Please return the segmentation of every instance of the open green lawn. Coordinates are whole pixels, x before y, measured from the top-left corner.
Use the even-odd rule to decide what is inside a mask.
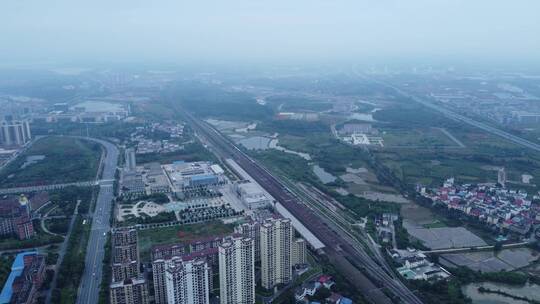
[[[407,130],[403,129],[397,130],[388,130],[382,135],[385,147],[393,147],[414,148],[421,147],[419,148],[434,147],[457,147],[459,146],[439,129],[433,128],[416,128]]]
[[[450,120],[415,103],[398,103],[393,106],[382,110],[376,113],[375,118],[378,122],[374,126],[386,131],[386,137],[385,148],[371,149],[378,162],[382,163],[392,171],[394,175],[409,185],[414,185],[418,183],[430,186],[440,185],[443,180],[450,177],[455,177],[459,183],[496,182],[497,172],[486,167],[505,167],[510,181],[521,181],[521,174],[527,173],[536,178],[540,178],[540,154],[468,125]],[[416,130],[429,130],[426,142],[430,142],[430,137],[437,135],[438,140],[450,142],[452,146],[440,145],[419,145],[413,149],[404,145],[392,145],[392,141],[412,145],[422,141],[427,135]],[[443,128],[466,147],[461,148],[438,128]],[[535,188],[519,184],[516,188],[525,188],[533,194]]]
[[[232,225],[224,224],[218,220],[211,222],[170,227],[159,228],[143,230],[138,231],[139,250],[143,261],[148,261],[150,258],[150,250],[153,245],[164,244],[169,244],[183,242],[188,242],[202,237],[219,235],[232,233],[234,226]]]
[[[4,187],[12,187],[39,184],[48,184],[74,182],[93,180],[96,175],[101,155],[101,148],[99,144],[92,142],[74,138],[66,137],[47,137],[37,141],[25,152],[9,165],[0,172],[0,184]],[[27,156],[42,155],[46,158],[37,162],[21,168],[26,161]]]
[[[294,112],[296,111],[300,112],[305,111],[323,111],[331,109],[333,107],[332,103],[326,100],[322,99],[313,98],[309,98],[301,96],[271,96],[265,100],[274,108],[277,110],[281,105],[280,111],[290,111]]]
[[[529,174],[536,178],[540,178],[540,154],[515,145],[497,137],[471,127],[449,123],[443,127],[467,147],[458,149],[442,147],[422,148],[413,149],[405,147],[386,147],[372,150],[378,161],[382,163],[387,167],[399,178],[408,184],[413,185],[418,183],[430,186],[439,186],[446,178],[455,177],[459,183],[497,182],[497,167],[505,167],[509,180],[517,181],[515,187],[525,189],[532,193],[536,192],[535,187],[521,184],[521,175],[525,173]],[[405,130],[407,126],[399,126]]]

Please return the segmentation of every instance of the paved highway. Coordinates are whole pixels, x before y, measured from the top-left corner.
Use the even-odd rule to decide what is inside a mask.
[[[417,297],[398,280],[394,279],[361,248],[351,241],[351,237],[343,237],[347,235],[341,226],[328,221],[308,208],[276,178],[235,146],[218,132],[207,124],[198,120],[186,113],[185,116],[187,120],[197,132],[204,135],[222,157],[227,158],[232,158],[269,193],[277,200],[316,236],[326,245],[325,251],[331,260],[344,275],[351,278],[351,283],[356,287],[373,303],[391,303],[389,298],[380,291],[380,287],[384,287],[403,303],[422,303]],[[375,282],[377,287],[358,270],[363,268],[370,277],[371,281]]]
[[[353,66],[352,72],[359,77],[366,80],[370,80],[376,83],[394,90],[400,94],[413,100],[452,119],[464,122],[470,125],[481,129],[489,133],[499,136],[524,147],[540,152],[540,144],[535,143],[486,124],[472,119],[463,115],[454,112],[448,109],[434,103],[428,100],[408,93],[396,86],[385,82],[366,77],[366,76],[359,72]]]
[[[85,260],[85,268],[78,293],[77,303],[82,304],[91,304],[98,303],[99,292],[102,276],[102,264],[104,256],[104,248],[107,238],[106,236],[110,229],[111,205],[114,197],[113,186],[119,153],[116,146],[106,141],[92,138],[82,137],[82,138],[96,142],[104,146],[106,153],[103,163],[103,168],[98,196],[97,196],[95,209],[91,226],[91,230]]]
[[[476,127],[485,131],[503,138],[522,146],[540,152],[540,144],[535,143],[496,128],[484,123],[474,120],[470,118],[454,112],[425,99],[416,96],[408,93],[397,87],[383,82],[378,82],[378,83],[393,89],[397,92],[404,96],[409,98],[419,103],[448,117],[457,121],[461,121],[470,125]]]

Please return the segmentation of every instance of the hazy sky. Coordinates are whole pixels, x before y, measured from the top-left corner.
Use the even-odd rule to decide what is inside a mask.
[[[223,0],[219,1],[197,0],[190,1],[132,0],[1,0],[0,5],[0,63],[21,62],[86,60],[97,61],[168,61],[172,62],[258,60],[311,60],[330,61],[338,59],[355,61],[418,58],[480,58],[505,61],[515,58],[533,61],[540,59],[540,0],[326,0]]]

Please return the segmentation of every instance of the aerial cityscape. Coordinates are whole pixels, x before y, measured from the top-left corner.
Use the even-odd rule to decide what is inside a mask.
[[[0,6],[0,304],[291,304],[391,304],[540,303],[540,42],[539,3],[529,0],[518,3],[499,1],[337,1],[312,0],[259,2],[236,0],[228,2],[159,0],[154,3],[128,0],[82,3],[60,0],[51,2],[7,1]]]

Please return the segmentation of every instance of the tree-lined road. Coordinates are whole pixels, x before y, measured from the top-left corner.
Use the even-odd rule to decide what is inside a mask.
[[[99,294],[102,277],[102,266],[104,255],[104,248],[107,238],[107,234],[110,230],[111,205],[114,198],[114,183],[118,160],[119,152],[116,146],[109,142],[93,138],[81,137],[82,138],[96,142],[104,146],[105,150],[105,156],[102,163],[103,167],[99,192],[96,200],[91,229],[85,260],[85,268],[78,291],[77,303],[82,304],[91,304],[98,303]]]

